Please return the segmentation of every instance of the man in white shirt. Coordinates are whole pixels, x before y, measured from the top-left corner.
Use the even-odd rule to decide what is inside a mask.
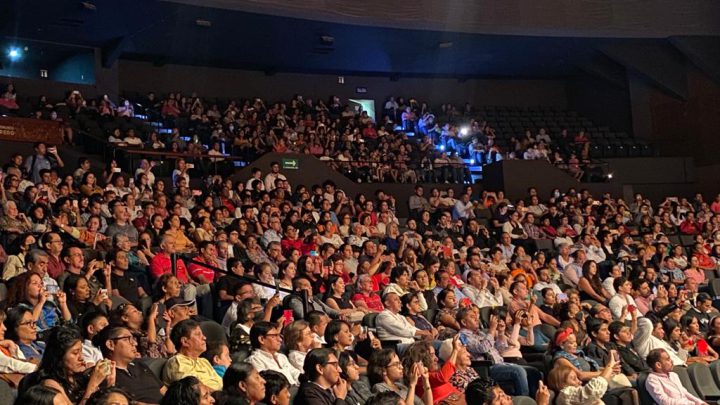
[[[473,205],[470,201],[470,195],[464,193],[455,203],[452,215],[454,220],[460,219],[462,220],[466,220],[470,218],[474,218]]]
[[[630,313],[631,308],[637,308],[636,303],[631,295],[632,291],[632,282],[623,277],[618,277],[612,282],[616,293],[609,301],[608,305],[615,319],[622,321],[629,321],[633,319]]]
[[[253,352],[245,361],[253,365],[258,372],[269,370],[276,371],[284,375],[292,386],[299,386],[299,377],[301,372],[291,364],[286,356],[279,352],[282,344],[282,336],[279,329],[273,324],[269,322],[262,321],[254,324],[251,329],[250,334],[250,339]]]
[[[384,301],[385,310],[379,314],[376,319],[377,332],[379,340],[395,340],[404,343],[411,344],[415,341],[415,337],[429,339],[433,338],[431,331],[427,331],[421,330],[412,325],[400,312],[401,308],[401,300],[398,294],[391,292],[384,295]]]
[[[587,260],[591,260],[597,263],[602,262],[606,260],[606,255],[596,237],[590,234],[585,234],[582,239],[582,243],[581,245],[584,249],[586,253]]]
[[[475,270],[470,270],[467,275],[467,282],[463,287],[462,291],[464,295],[470,299],[478,308],[499,306],[503,305],[503,298],[500,292],[499,284],[496,278],[490,278],[489,280],[484,277],[481,271]],[[495,292],[494,295],[488,288],[488,284],[492,285]]]
[[[287,181],[286,177],[280,173],[280,166],[279,162],[271,162],[271,172],[266,175],[264,182],[266,191],[273,191],[276,187],[275,180],[279,179]]]

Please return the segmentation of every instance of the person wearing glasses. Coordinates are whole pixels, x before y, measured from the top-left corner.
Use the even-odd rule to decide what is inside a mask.
[[[6,313],[0,309],[0,373],[27,374],[35,371],[37,362],[27,361],[19,347],[12,339],[6,337],[7,326],[3,323],[7,318]]]
[[[59,233],[53,232],[48,232],[42,236],[41,240],[43,249],[44,249],[48,256],[47,268],[47,272],[51,278],[56,279],[64,272],[66,267],[61,258],[61,254],[63,250],[64,243]]]
[[[115,386],[120,388],[132,395],[135,400],[143,403],[156,404],[160,402],[167,389],[164,385],[146,365],[136,360],[138,356],[137,342],[131,331],[123,327],[116,326],[103,329],[93,340],[101,350],[104,358],[115,362],[116,374]]]
[[[286,356],[280,352],[283,339],[280,329],[274,324],[266,321],[261,321],[254,324],[250,331],[250,340],[252,348],[252,354],[245,360],[251,364],[260,372],[267,370],[273,370],[282,373],[288,380],[291,386],[298,386],[301,372],[291,364]]]
[[[372,354],[367,368],[369,381],[372,387],[372,392],[376,394],[386,392],[392,392],[403,398],[405,403],[409,405],[432,405],[433,401],[432,390],[427,369],[420,365],[414,366],[416,368],[412,374],[413,378],[409,382],[409,386],[404,386],[403,381],[404,375],[402,362],[396,353],[394,349],[383,349]],[[415,396],[416,388],[419,379],[422,379],[423,389],[423,397],[419,397]]]
[[[297,405],[347,405],[346,399],[348,391],[348,383],[340,377],[341,369],[338,360],[332,349],[324,348],[318,348],[309,352],[306,358],[304,365],[303,381],[298,393],[293,403]]]
[[[163,381],[168,384],[178,381],[188,376],[194,376],[198,378],[200,382],[213,391],[218,391],[223,389],[223,381],[213,368],[209,361],[201,357],[202,353],[206,351],[207,347],[206,340],[199,323],[191,319],[187,319],[174,326],[171,332],[171,340],[178,352],[175,356],[171,357],[166,364],[163,370]]]

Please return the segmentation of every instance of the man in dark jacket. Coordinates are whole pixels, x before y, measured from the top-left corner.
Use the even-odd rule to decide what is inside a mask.
[[[310,351],[306,356],[303,369],[304,373],[302,376],[305,380],[301,382],[299,392],[294,401],[294,405],[347,405],[345,400],[348,390],[347,382],[339,376],[341,371],[337,358],[332,350],[327,348],[318,348]]]

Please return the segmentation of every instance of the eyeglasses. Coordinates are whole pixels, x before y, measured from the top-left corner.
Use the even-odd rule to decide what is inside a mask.
[[[387,365],[386,368],[398,367],[398,368],[402,369],[403,367],[401,363],[399,362],[395,362]]]
[[[37,322],[33,320],[34,321],[27,321],[19,323],[19,326],[28,326],[35,327],[37,324]]]
[[[264,336],[266,337],[277,337],[281,339],[282,339],[282,334],[278,333],[269,333]]]
[[[119,336],[114,338],[108,339],[114,341],[118,341],[128,339],[126,340],[131,341],[131,339],[134,339],[134,336],[130,335],[126,336]]]

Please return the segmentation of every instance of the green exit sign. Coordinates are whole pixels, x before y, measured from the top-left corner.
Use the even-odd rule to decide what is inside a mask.
[[[299,169],[299,160],[296,158],[283,158],[281,162],[282,164],[282,168],[284,169],[288,169],[295,170]]]

